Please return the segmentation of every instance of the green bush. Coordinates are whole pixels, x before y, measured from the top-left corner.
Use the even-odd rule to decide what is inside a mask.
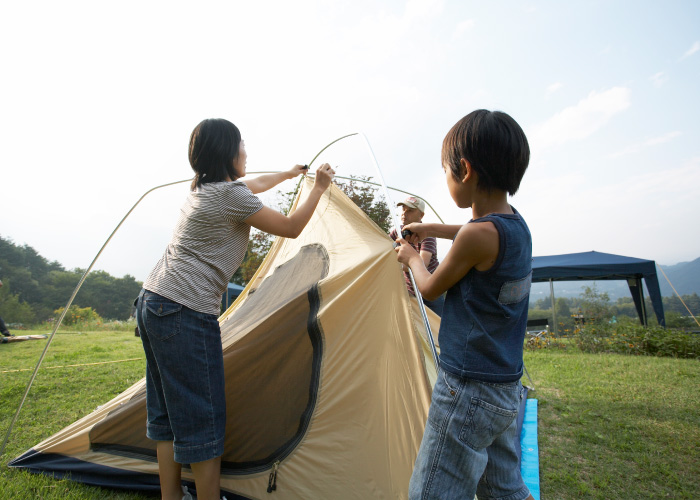
[[[74,326],[78,324],[86,324],[86,323],[99,325],[103,323],[103,321],[99,314],[90,307],[81,308],[76,305],[71,305],[63,320],[62,324],[69,326]],[[55,310],[54,313],[58,318],[63,313],[64,309],[63,307]]]
[[[700,334],[695,334],[682,330],[657,327],[649,327],[644,337],[644,350],[649,354],[659,356],[700,359]]]
[[[566,345],[561,338],[558,338],[553,332],[544,330],[539,332],[528,332],[525,337],[525,348],[530,350],[553,349],[566,349]]]
[[[646,327],[626,321],[616,323],[591,321],[581,326],[574,331],[573,339],[582,352],[597,353],[603,352],[623,354],[660,356],[682,358],[700,359],[700,335],[686,332],[682,330],[657,326],[650,326]]]

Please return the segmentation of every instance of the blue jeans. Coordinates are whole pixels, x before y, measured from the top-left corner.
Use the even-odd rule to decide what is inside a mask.
[[[479,499],[522,500],[528,497],[529,491],[522,480],[519,462],[514,441],[517,431],[517,414],[523,392],[520,382],[506,383],[490,383],[461,378],[439,369],[438,379],[433,390],[432,399],[427,423],[409,486],[409,500],[426,500],[473,499],[476,493]]]
[[[190,464],[218,457],[223,454],[226,414],[225,402],[223,357],[219,324],[216,316],[195,311],[164,297],[146,290],[142,290],[137,301],[137,320],[147,361],[146,387],[147,391],[147,438],[157,441],[173,441],[175,461],[182,464]]]

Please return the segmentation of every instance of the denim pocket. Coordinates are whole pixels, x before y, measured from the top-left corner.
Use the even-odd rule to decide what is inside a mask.
[[[171,338],[180,333],[181,316],[182,305],[164,298],[149,298],[144,300],[147,311],[146,316],[146,325],[148,336],[163,341]]]
[[[490,445],[496,437],[502,433],[510,426],[517,415],[517,410],[511,410],[502,408],[476,397],[472,397],[470,401],[467,417],[460,433],[459,439],[473,449],[482,449]]]

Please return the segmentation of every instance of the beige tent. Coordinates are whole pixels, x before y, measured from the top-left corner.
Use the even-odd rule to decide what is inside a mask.
[[[435,370],[416,300],[409,297],[390,239],[335,185],[325,193],[305,231],[295,240],[277,239],[256,275],[221,320],[226,375],[227,437],[222,463],[221,487],[230,500],[238,496],[251,499],[406,499],[409,479],[426,420]],[[103,486],[145,490],[159,489],[154,444],[145,437],[145,383],[144,379],[97,410],[34,447],[8,465]],[[313,183],[307,177],[295,202],[305,199]],[[428,310],[433,332],[437,333],[440,319]],[[191,470],[183,468],[183,480],[192,481]]]

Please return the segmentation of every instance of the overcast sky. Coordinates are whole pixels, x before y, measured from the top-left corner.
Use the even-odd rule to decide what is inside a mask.
[[[424,196],[446,222],[465,223],[472,211],[456,209],[448,194],[440,164],[441,141],[451,125],[477,107],[508,112],[525,129],[532,151],[530,166],[512,204],[524,215],[532,231],[535,256],[593,250],[655,260],[664,266],[700,258],[700,1],[520,1],[422,0],[408,1],[346,0],[139,2],[5,2],[0,9],[2,76],[0,80],[0,236],[34,247],[40,254],[69,268],[86,268],[119,221],[144,192],[155,186],[192,177],[186,154],[190,131],[204,118],[225,117],[239,126],[246,144],[249,172],[286,169],[297,163],[308,163],[324,145],[343,135],[359,131],[367,135],[388,185]],[[127,220],[94,267],[143,280],[163,252],[189,186],[182,184],[150,193]],[[339,142],[318,159],[336,165],[338,174],[377,176],[362,141],[356,137]],[[404,195],[392,192],[394,204]]]

